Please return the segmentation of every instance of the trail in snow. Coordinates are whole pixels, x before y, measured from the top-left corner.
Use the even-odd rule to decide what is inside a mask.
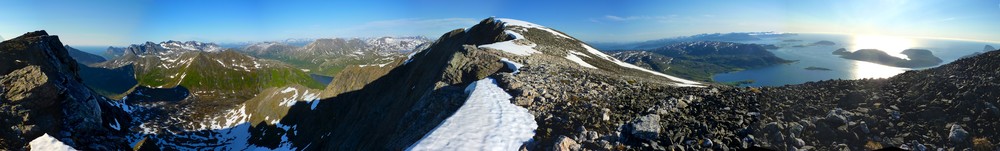
[[[466,103],[462,106],[450,117],[420,140],[411,146],[408,150],[507,150],[517,150],[522,144],[531,140],[537,127],[537,123],[527,109],[514,105],[509,101],[512,97],[495,84],[495,79],[487,78],[475,82],[466,88],[466,92],[471,93]]]

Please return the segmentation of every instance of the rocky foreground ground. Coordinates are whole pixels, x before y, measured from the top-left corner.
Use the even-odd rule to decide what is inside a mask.
[[[741,88],[714,85],[703,88],[679,88],[637,79],[606,77],[615,76],[572,70],[548,69],[544,66],[524,67],[519,74],[501,74],[501,85],[515,96],[514,103],[529,108],[540,125],[535,140],[527,149],[638,150],[705,149],[730,150],[756,146],[776,150],[869,150],[893,147],[911,150],[1000,150],[995,144],[1000,136],[999,126],[1000,110],[996,106],[1000,97],[1000,64],[1000,51],[993,51],[974,58],[960,60],[931,69],[907,72],[888,79],[830,80],[781,87]]]

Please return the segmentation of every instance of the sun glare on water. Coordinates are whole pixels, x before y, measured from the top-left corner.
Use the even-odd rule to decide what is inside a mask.
[[[854,35],[852,43],[847,49],[852,52],[861,49],[877,49],[885,52],[889,55],[905,59],[908,59],[908,57],[900,53],[904,50],[912,48],[916,45],[915,41],[909,38],[885,36],[863,35]],[[904,72],[909,69],[883,65],[864,61],[852,61],[853,69],[852,76],[854,79],[869,78],[887,78]]]

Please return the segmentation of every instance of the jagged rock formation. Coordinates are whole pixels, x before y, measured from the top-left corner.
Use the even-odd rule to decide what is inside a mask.
[[[67,50],[57,37],[48,35],[45,31],[34,31],[0,43],[0,76],[0,90],[2,107],[0,127],[0,149],[22,150],[27,142],[45,134],[52,136],[66,144],[78,149],[93,150],[111,150],[127,148],[126,141],[115,134],[121,134],[120,129],[115,128],[122,126],[115,121],[125,121],[129,120],[115,103],[90,91],[81,81],[77,73],[79,69],[78,64],[69,54]]]
[[[910,68],[918,68],[934,66],[943,62],[944,61],[934,55],[929,50],[921,49],[906,49],[900,53],[907,56],[907,59],[899,58],[888,54],[883,51],[875,49],[863,49],[852,52],[848,52],[843,47],[832,52],[834,55],[838,55],[842,58],[875,63],[890,66]]]
[[[68,50],[70,56],[76,60],[78,62],[85,65],[103,62],[107,60],[106,59],[100,56],[92,54],[73,48],[68,45],[63,46]]]
[[[614,51],[611,55],[625,62],[638,65],[638,66],[672,75],[676,75],[683,78],[701,81],[710,81],[713,74],[729,72],[763,67],[792,62],[775,56],[762,45],[756,44],[746,44],[727,42],[697,41],[699,42],[680,42],[653,49],[624,51]]]

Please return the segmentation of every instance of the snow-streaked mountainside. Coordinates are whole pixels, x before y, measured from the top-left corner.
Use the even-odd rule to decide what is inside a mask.
[[[155,54],[170,53],[182,51],[194,51],[213,52],[217,52],[223,50],[223,48],[213,43],[205,43],[194,41],[190,41],[184,42],[171,40],[158,43],[151,42],[147,42],[142,44],[135,44],[131,45],[124,50],[124,55],[148,55]]]
[[[376,38],[329,38],[317,39],[303,46],[298,46],[283,42],[262,42],[250,44],[243,47],[238,50],[257,57],[278,60],[289,63],[299,68],[321,75],[332,76],[347,66],[361,65],[365,66],[376,65],[382,66],[422,46],[428,45],[431,40],[424,37],[378,37]]]

